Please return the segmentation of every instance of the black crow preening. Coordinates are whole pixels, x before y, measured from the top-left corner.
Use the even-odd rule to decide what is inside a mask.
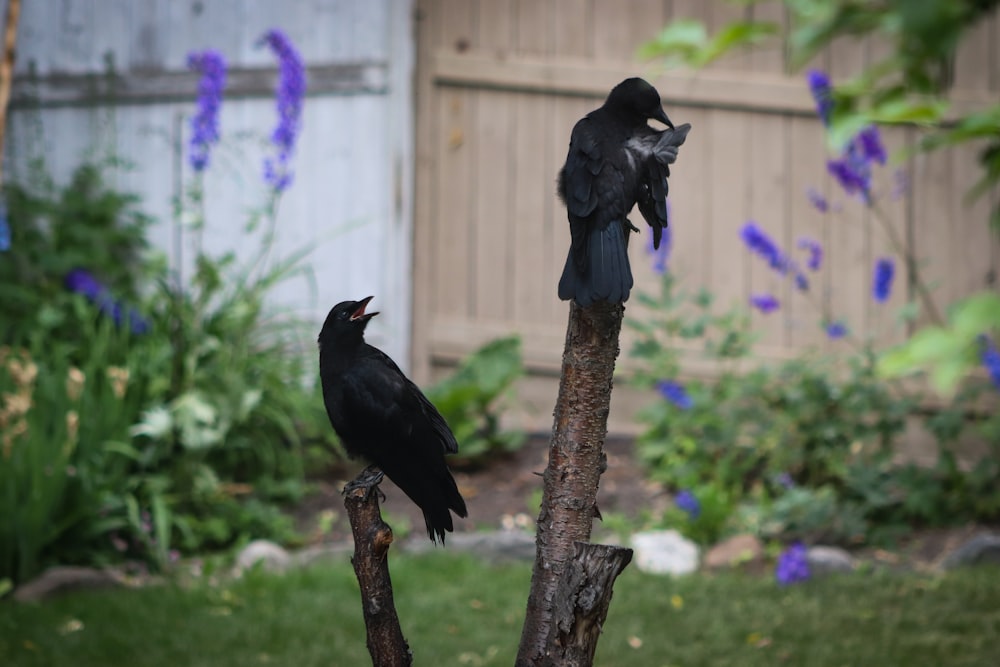
[[[652,230],[654,247],[658,248],[664,227],[668,225],[666,203],[668,188],[669,164],[674,162],[690,128],[689,123],[675,128],[662,108],[659,94],[652,85],[640,78],[630,78],[614,87],[602,107],[589,113],[574,126],[566,162],[558,175],[558,193],[567,208],[571,234],[571,246],[558,289],[560,300],[574,299],[582,307],[601,300],[616,303],[627,301],[633,282],[627,251],[628,235],[637,230],[626,217],[636,203]],[[651,118],[668,125],[668,130],[655,130],[646,123]]]
[[[358,301],[347,301],[337,304],[329,313],[318,337],[321,381],[325,406],[332,425],[349,455],[367,460],[384,473],[422,510],[430,540],[444,543],[446,531],[453,531],[452,511],[460,517],[467,517],[466,505],[445,462],[445,453],[457,453],[458,445],[447,423],[435,407],[386,354],[364,341],[364,331],[368,322],[377,312],[365,312],[371,296]]]

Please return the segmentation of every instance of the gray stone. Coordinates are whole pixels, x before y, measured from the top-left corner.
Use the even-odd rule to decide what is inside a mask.
[[[248,544],[241,550],[236,559],[236,568],[238,572],[246,570],[258,565],[267,571],[278,572],[286,570],[291,563],[291,558],[288,552],[279,545],[267,540],[254,540]]]
[[[105,571],[92,568],[72,566],[57,566],[48,569],[35,579],[17,588],[13,596],[17,600],[23,602],[39,601],[60,594],[75,590],[86,589],[101,589],[121,586],[122,582],[110,573]]]
[[[327,544],[322,544],[304,548],[291,554],[291,566],[296,567],[307,567],[320,562],[339,561],[349,560],[353,554],[354,548],[352,539],[340,542]]]
[[[855,560],[851,554],[842,548],[829,546],[812,546],[807,549],[807,559],[811,575],[820,575],[841,572],[852,572],[856,566]]]
[[[1000,534],[990,533],[983,533],[974,536],[961,545],[946,557],[942,565],[944,569],[952,569],[958,567],[986,563],[1000,563]]]
[[[519,529],[486,532],[455,533],[448,536],[446,544],[449,551],[467,552],[491,562],[529,561],[535,558],[535,535]],[[404,548],[408,553],[425,553],[434,549],[434,544],[421,535],[406,542]]]
[[[743,534],[733,536],[715,545],[705,553],[704,564],[706,569],[713,570],[729,568],[760,561],[763,556],[763,546],[761,542],[754,534]]]
[[[636,565],[642,571],[660,574],[682,575],[696,572],[699,564],[699,547],[675,530],[661,530],[659,531],[646,531],[634,534],[631,539],[631,545],[635,552]]]

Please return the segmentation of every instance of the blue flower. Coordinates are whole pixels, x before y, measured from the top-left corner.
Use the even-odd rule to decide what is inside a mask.
[[[852,140],[840,159],[827,161],[827,170],[838,182],[847,194],[860,193],[866,202],[870,200],[871,180],[871,170],[870,163],[857,141]]]
[[[687,513],[690,520],[696,520],[700,514],[701,508],[700,503],[696,496],[689,490],[680,490],[674,498],[674,503],[678,508]]]
[[[829,208],[828,202],[824,196],[819,191],[811,187],[805,191],[810,202],[819,212],[824,213],[828,212]]]
[[[780,303],[777,298],[769,294],[758,294],[750,296],[750,304],[764,314],[768,314],[778,309],[780,305]]]
[[[775,575],[777,583],[783,586],[808,580],[811,575],[806,548],[801,542],[795,542],[779,555],[776,566]]]
[[[279,65],[279,79],[276,90],[276,103],[278,118],[278,123],[271,136],[271,141],[277,150],[277,156],[266,158],[264,164],[264,180],[278,192],[283,191],[291,184],[293,174],[289,164],[301,126],[302,105],[306,89],[305,67],[301,56],[285,33],[276,29],[271,29],[262,38],[262,42],[268,46],[278,59]]]
[[[814,272],[819,270],[822,262],[823,252],[821,244],[817,241],[813,239],[803,237],[798,240],[797,247],[809,251],[809,257],[806,264],[809,269]]]
[[[195,171],[203,171],[209,164],[210,147],[219,141],[220,135],[219,115],[227,76],[227,65],[224,56],[218,51],[209,49],[201,52],[189,53],[187,60],[188,67],[201,72],[202,76],[199,82],[196,111],[191,120],[191,132],[189,162]]]
[[[0,202],[0,252],[6,252],[10,250],[11,246],[11,230],[7,214],[7,209],[3,202]]]
[[[842,322],[838,321],[827,324],[826,329],[827,336],[832,340],[835,340],[843,338],[848,334],[848,329]]]
[[[878,259],[875,264],[872,289],[873,299],[879,303],[884,303],[890,297],[895,268],[892,259],[883,257]]]
[[[896,169],[893,175],[893,187],[891,191],[891,198],[895,201],[900,199],[909,191],[909,178],[907,172],[902,169]]]
[[[664,399],[672,403],[682,410],[687,410],[693,407],[693,401],[682,385],[676,382],[668,380],[660,380],[656,385],[658,391]]]
[[[126,318],[130,332],[139,335],[149,332],[150,324],[136,309],[117,302],[112,296],[108,288],[86,269],[77,268],[70,271],[64,278],[66,287],[71,291],[82,295],[89,301],[98,306],[99,312],[105,316],[110,317],[116,326],[120,327]]]
[[[782,274],[787,274],[790,266],[789,260],[774,241],[753,221],[749,221],[742,228],[740,234],[741,238],[750,250],[756,253],[767,261],[770,266]]]
[[[817,70],[810,70],[807,75],[808,84],[813,98],[815,100],[817,113],[823,124],[828,126],[830,122],[830,117],[834,104],[832,96],[832,88],[828,77],[824,72]]]
[[[787,490],[790,490],[796,487],[794,480],[788,472],[781,472],[775,479],[778,485]]]
[[[867,160],[875,162],[881,165],[885,165],[887,158],[887,154],[883,144],[881,138],[878,128],[874,125],[869,125],[858,133],[857,138],[860,143],[863,154]]]
[[[998,391],[1000,391],[1000,352],[993,340],[984,335],[981,339],[982,344],[981,353],[981,361],[989,376],[991,381]]]
[[[653,247],[653,236],[651,232],[648,236],[647,251],[653,258],[653,271],[662,276],[667,270],[667,264],[672,248],[672,232],[670,227],[664,227],[662,231],[662,238],[658,249]],[[669,212],[669,200],[667,206]]]

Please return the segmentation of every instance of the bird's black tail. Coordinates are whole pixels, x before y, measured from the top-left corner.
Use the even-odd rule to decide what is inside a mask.
[[[622,303],[628,299],[633,281],[627,250],[627,232],[624,225],[628,223],[613,222],[604,228],[590,230],[586,238],[586,251],[581,262],[577,261],[578,249],[571,247],[558,288],[558,297],[563,300],[575,300],[579,306],[589,306],[592,302],[604,300],[613,303]]]
[[[429,538],[433,541],[439,541],[444,545],[446,532],[453,532],[454,526],[451,511],[463,518],[467,516],[467,508],[454,479],[449,470],[442,460],[440,467],[435,466],[436,470],[429,470],[422,466],[394,465],[390,463],[380,466],[384,473],[422,510]]]

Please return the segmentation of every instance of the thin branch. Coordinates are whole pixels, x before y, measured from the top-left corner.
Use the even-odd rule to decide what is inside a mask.
[[[388,566],[388,551],[393,540],[392,529],[381,519],[378,483],[381,479],[381,473],[372,474],[367,468],[358,479],[348,484],[344,490],[344,501],[352,529],[355,547],[352,563],[360,588],[362,605],[367,635],[367,646],[375,667],[409,667],[412,663],[412,655],[401,630],[397,613],[395,609],[391,579]]]

